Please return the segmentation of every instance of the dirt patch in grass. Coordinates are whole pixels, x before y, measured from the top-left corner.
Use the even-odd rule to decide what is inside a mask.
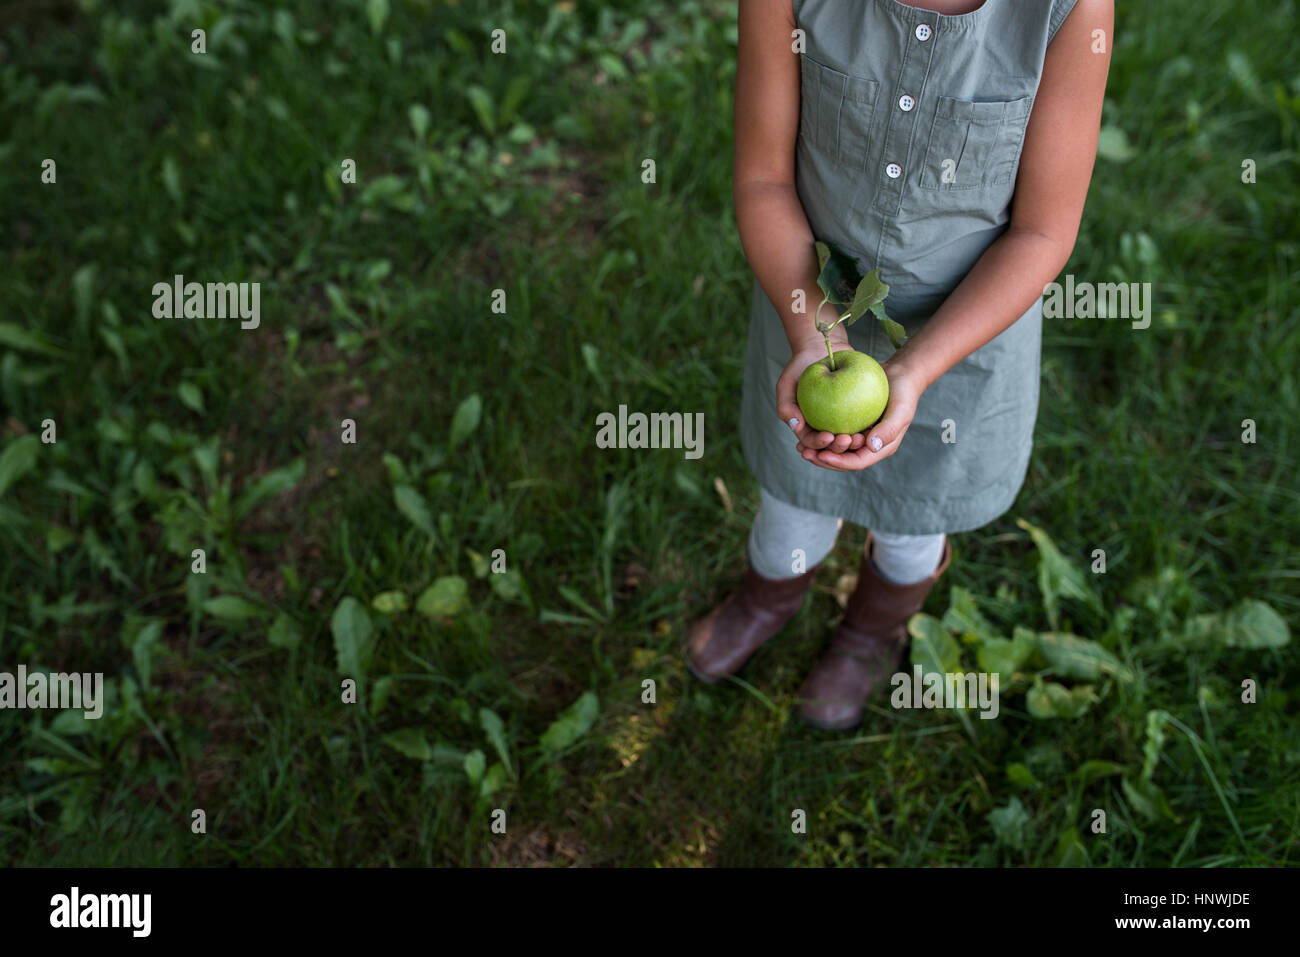
[[[331,485],[345,473],[357,488],[367,488],[380,478],[382,466],[378,455],[348,455],[373,441],[361,412],[377,404],[369,391],[357,391],[351,383],[364,371],[371,351],[364,347],[351,355],[344,354],[329,338],[302,339],[296,359],[306,369],[345,364],[339,374],[304,382],[286,375],[287,342],[277,335],[272,346],[263,348],[256,380],[266,385],[258,391],[262,400],[251,407],[248,421],[266,421],[282,415],[284,403],[293,403],[289,419],[304,426],[300,433],[285,438],[300,449],[306,466],[303,479],[294,488],[257,506],[239,525],[240,553],[246,565],[246,585],[273,604],[281,602],[287,597],[280,564],[290,565],[304,583],[324,573],[325,542],[337,510],[323,507]],[[294,456],[285,457],[282,447],[270,449],[260,442],[249,449],[253,460],[237,475],[236,497],[272,470],[282,467]],[[272,551],[247,544],[254,537],[283,534],[283,545]],[[341,442],[342,421],[348,418],[357,420],[357,447]],[[251,446],[236,427],[229,428],[222,442],[230,449]],[[306,311],[326,309],[323,292],[308,293]],[[376,338],[383,333],[375,329],[366,338]],[[321,510],[330,512],[328,520],[318,514]]]
[[[229,757],[232,744],[248,739],[245,730],[247,715],[237,707],[238,694],[234,682],[223,676],[215,676],[211,668],[193,666],[187,651],[188,637],[180,631],[168,631],[160,642],[170,655],[160,655],[151,682],[158,691],[171,696],[172,736],[206,734],[198,758],[188,764],[186,775],[194,784],[196,806],[210,807],[217,801],[234,760]],[[135,791],[143,801],[159,793],[152,781],[146,781]],[[149,732],[143,731],[151,747],[161,748]],[[174,748],[180,743],[171,739]]]
[[[508,679],[510,686],[543,711],[568,707],[585,689],[561,668],[547,661],[541,661],[519,671],[512,672]],[[530,655],[521,655],[514,665],[538,661]]]
[[[554,835],[540,825],[532,830],[517,836],[508,835],[500,842],[489,845],[492,866],[509,867],[563,867],[582,866],[586,850],[585,842],[575,833],[566,830]]]

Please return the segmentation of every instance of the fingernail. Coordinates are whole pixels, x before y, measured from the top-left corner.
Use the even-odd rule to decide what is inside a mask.
[[[882,446],[881,438],[874,436],[868,441],[872,451],[879,451]]]
[[[787,422],[792,430],[796,432],[799,420],[796,418],[792,418]]]

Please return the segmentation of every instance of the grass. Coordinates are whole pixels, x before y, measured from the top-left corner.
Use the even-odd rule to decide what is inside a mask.
[[[1097,682],[1098,701],[1080,718],[1035,720],[1017,694],[970,736],[951,712],[897,712],[879,701],[857,733],[823,736],[791,720],[791,699],[836,620],[835,582],[855,566],[864,531],[848,527],[803,612],[733,683],[699,687],[676,657],[684,625],[736,582],[757,494],[740,455],[736,420],[750,279],[729,206],[735,5],[722,3],[454,4],[250,3],[81,3],[54,22],[17,12],[0,23],[0,223],[0,475],[13,470],[0,499],[0,665],[104,672],[115,695],[102,722],[33,711],[0,711],[0,860],[16,864],[377,865],[958,865],[1233,866],[1293,864],[1300,817],[1295,650],[1186,640],[1188,621],[1257,598],[1296,621],[1296,391],[1299,78],[1289,49],[1294,3],[1208,3],[1195,21],[1170,7],[1120,3],[1105,125],[1124,133],[1132,155],[1100,158],[1070,273],[1081,279],[1154,283],[1152,328],[1088,319],[1047,323],[1037,444],[1025,488],[1007,517],[957,539],[953,569],[926,609],[941,616],[955,584],[1000,628],[1047,629],[1026,518],[1081,568],[1105,549],[1099,610],[1067,600],[1059,627],[1097,641],[1136,677]],[[705,456],[595,448],[595,416],[618,408],[705,412]],[[261,281],[262,323],[153,319],[151,287],[179,273],[198,281]],[[358,658],[358,704],[343,704],[339,653]],[[383,613],[372,599],[400,590],[408,609]],[[496,27],[507,31],[507,55],[485,53]],[[193,26],[207,30],[207,54],[189,52]],[[263,479],[268,496],[241,511],[240,500]],[[57,184],[38,182],[44,158],[57,160]],[[1256,704],[1239,703],[1246,678],[1259,683]],[[356,160],[356,184],[340,183],[343,160]],[[657,183],[641,182],[643,159],[655,159]],[[1106,811],[1107,833],[1092,833],[1093,809]],[[58,442],[32,444],[49,418]],[[498,548],[512,574],[489,571]]]

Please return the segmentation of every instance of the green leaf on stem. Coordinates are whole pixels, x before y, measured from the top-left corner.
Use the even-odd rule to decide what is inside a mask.
[[[880,269],[875,269],[864,276],[858,268],[856,260],[834,244],[816,240],[815,245],[820,267],[818,284],[825,294],[827,302],[835,307],[835,318],[824,320],[820,317],[820,305],[814,323],[824,337],[840,322],[850,325],[870,311],[877,317],[894,347],[899,349],[907,338],[903,326],[887,317],[883,304],[889,292],[889,287],[880,277]],[[841,312],[846,309],[848,313],[841,319]]]
[[[889,318],[884,308],[883,301],[871,306],[871,310],[880,323],[895,349],[901,348],[908,338],[903,325]]]
[[[906,342],[907,337],[903,326],[895,321],[888,319],[882,319],[881,323],[891,343],[895,349],[900,348]]]
[[[842,309],[852,302],[861,278],[855,259],[833,244],[820,241],[815,243],[821,268],[817,283],[831,302]]]
[[[889,291],[889,286],[882,281],[879,276],[879,268],[861,278],[857,286],[853,300],[849,308],[850,315],[845,323],[851,323],[864,315],[869,311],[875,311],[881,306]]]

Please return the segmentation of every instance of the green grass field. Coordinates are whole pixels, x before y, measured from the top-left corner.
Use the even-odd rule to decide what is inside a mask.
[[[1041,407],[1030,475],[1011,513],[982,530],[955,536],[953,568],[919,620],[940,660],[972,669],[1015,632],[1028,642],[993,722],[955,711],[896,711],[879,700],[855,734],[818,734],[793,720],[793,695],[836,622],[838,577],[855,569],[865,531],[848,525],[800,616],[729,685],[700,687],[677,656],[684,626],[737,582],[758,493],[740,455],[737,421],[750,281],[730,207],[735,4],[711,0],[550,3],[83,1],[0,11],[0,667],[105,673],[108,701],[99,722],[72,711],[0,710],[0,861],[23,865],[915,865],[1280,866],[1296,863],[1300,818],[1300,666],[1288,628],[1300,611],[1297,370],[1300,72],[1294,58],[1295,2],[1119,3],[1104,140],[1070,274],[1096,282],[1152,282],[1156,304],[1150,329],[1100,319],[1046,322]],[[596,448],[595,417],[618,408],[705,413],[705,455]],[[190,282],[260,282],[261,320],[154,318],[152,287],[180,273]],[[1062,656],[1035,644],[1043,631],[1078,635]],[[1020,519],[1051,537],[1037,547]]]

